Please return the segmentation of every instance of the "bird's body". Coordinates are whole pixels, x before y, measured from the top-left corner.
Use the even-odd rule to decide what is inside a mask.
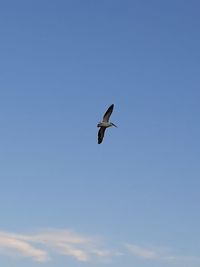
[[[112,123],[106,122],[101,122],[96,126],[99,127],[103,127],[107,128],[113,126]]]
[[[102,122],[98,123],[97,127],[100,127],[98,134],[98,144],[101,144],[103,140],[104,135],[106,128],[114,126],[114,127],[118,127],[116,125],[111,122],[109,122],[109,119],[113,111],[114,105],[113,103],[108,109],[104,115],[103,118]]]

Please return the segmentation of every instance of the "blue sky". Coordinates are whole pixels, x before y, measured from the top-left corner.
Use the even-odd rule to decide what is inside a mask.
[[[161,1],[110,1],[21,1],[9,1],[0,2],[0,163],[0,265],[13,267],[62,266],[68,265],[72,267],[108,266],[147,267],[153,266],[174,267],[197,267],[200,263],[200,216],[199,211],[200,193],[199,141],[200,131],[199,119],[200,75],[200,32],[199,1],[183,1],[179,0]],[[119,126],[108,130],[101,146],[97,144],[97,125],[108,106],[113,103],[115,107],[111,120]]]

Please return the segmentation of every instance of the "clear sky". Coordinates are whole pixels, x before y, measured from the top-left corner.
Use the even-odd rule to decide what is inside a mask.
[[[9,267],[65,266],[76,267],[106,266],[147,267],[200,267],[200,214],[199,210],[200,196],[200,126],[199,122],[200,112],[199,100],[200,96],[200,1],[174,0],[165,1],[153,0],[120,1],[116,0],[89,1],[13,0],[0,1],[0,207],[0,266]],[[97,125],[108,106],[113,103],[115,107],[111,119],[118,127],[107,130],[104,141],[101,145],[97,144]]]

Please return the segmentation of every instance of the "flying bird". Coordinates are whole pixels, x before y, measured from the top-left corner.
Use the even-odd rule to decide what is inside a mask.
[[[114,124],[115,123],[109,122],[109,119],[113,111],[114,105],[113,103],[107,110],[104,115],[103,118],[102,122],[98,123],[97,127],[101,127],[100,128],[98,132],[98,144],[101,144],[103,140],[104,136],[104,135],[106,128],[114,126],[114,127],[118,127]]]

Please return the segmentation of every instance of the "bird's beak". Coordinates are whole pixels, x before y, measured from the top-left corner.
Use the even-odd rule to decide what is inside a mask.
[[[117,127],[113,122],[112,124],[113,126],[117,128]]]

